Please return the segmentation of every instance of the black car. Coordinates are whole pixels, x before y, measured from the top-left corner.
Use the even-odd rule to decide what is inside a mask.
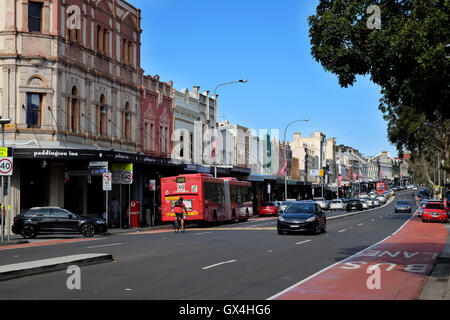
[[[346,210],[350,212],[350,211],[355,210],[359,210],[359,211],[363,210],[363,206],[362,202],[358,199],[352,199],[348,201],[347,204]]]
[[[400,200],[396,202],[395,207],[395,213],[402,212],[406,212],[411,213],[411,205],[409,201],[405,200]]]
[[[313,232],[315,235],[326,231],[326,218],[319,204],[309,201],[304,201],[302,202],[294,202],[288,206],[282,215],[278,217],[277,228],[278,234],[282,234],[285,232],[302,232],[306,231]]]
[[[37,208],[32,208],[14,218],[14,223],[12,227],[13,234],[21,234],[25,239],[35,238],[37,235],[47,233],[80,233],[86,237],[91,237],[98,233],[103,233],[107,231],[106,220],[88,217],[83,217],[58,207],[35,207]]]

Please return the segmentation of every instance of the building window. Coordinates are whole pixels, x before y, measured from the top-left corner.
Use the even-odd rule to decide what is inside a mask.
[[[193,142],[193,135],[194,134],[190,133],[190,161],[192,162],[194,161],[193,152],[194,145]]]
[[[36,128],[40,127],[40,119],[42,99],[42,95],[39,94],[29,93],[27,95],[27,111],[26,116],[27,128]]]
[[[162,144],[162,140],[163,128],[164,127],[160,126],[159,133],[159,153],[162,153],[163,149]]]
[[[68,130],[74,132],[78,131],[79,127],[79,104],[78,91],[76,86],[75,85],[72,89],[72,94],[70,98],[68,100]]]
[[[129,103],[127,101],[125,108],[125,109],[122,113],[122,137],[128,140],[131,139],[131,112]]]
[[[98,133],[102,135],[106,135],[107,133],[106,121],[107,113],[106,99],[104,95],[102,94],[100,98],[100,105],[98,105],[97,110],[97,133]]]
[[[182,134],[180,137],[180,142],[179,140],[180,146],[180,151],[179,155],[181,159],[182,158],[184,157],[184,137]]]
[[[150,124],[150,150],[153,151],[154,151],[154,144],[155,146],[154,139],[154,124]]]
[[[43,4],[39,2],[29,2],[28,7],[28,23],[29,31],[32,32],[41,32],[42,16],[42,10]]]

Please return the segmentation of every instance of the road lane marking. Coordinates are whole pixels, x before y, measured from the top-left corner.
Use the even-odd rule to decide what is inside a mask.
[[[343,229],[338,232],[340,233],[347,231],[345,230],[347,229]]]
[[[204,270],[206,270],[220,265],[232,263],[237,261],[235,260],[231,260],[229,261],[221,262],[216,264],[201,268]]]
[[[362,226],[363,224],[364,223],[360,223],[359,225],[358,223],[358,226]]]
[[[296,243],[296,245],[298,245],[310,242],[313,240],[307,240],[305,241],[304,241]]]
[[[98,248],[102,247],[115,246],[124,244],[122,243],[112,243],[114,244],[110,244],[102,245],[94,246],[86,247],[90,249],[93,248]]]
[[[208,232],[196,233],[193,235],[201,235],[205,234],[214,233],[211,231]]]

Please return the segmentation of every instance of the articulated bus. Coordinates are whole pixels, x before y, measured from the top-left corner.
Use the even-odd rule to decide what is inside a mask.
[[[376,190],[379,195],[383,194],[387,189],[386,188],[386,184],[384,182],[380,182],[376,184]]]
[[[215,178],[209,174],[187,174],[174,177],[161,178],[162,221],[173,221],[176,219],[174,211],[174,204],[181,196],[189,214],[184,218],[187,221],[209,222],[215,224],[218,222],[231,222],[235,220],[246,220],[253,215],[253,211],[251,189],[251,183],[247,182],[241,182],[234,178]]]

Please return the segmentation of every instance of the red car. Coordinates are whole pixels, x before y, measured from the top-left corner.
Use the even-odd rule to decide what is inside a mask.
[[[262,203],[260,207],[259,208],[259,213],[258,211],[259,216],[268,215],[278,216],[278,205],[272,202],[268,202],[266,203]]]
[[[422,222],[429,221],[435,221],[448,222],[448,208],[444,206],[443,202],[437,201],[429,201],[425,206],[423,209],[422,214]]]

